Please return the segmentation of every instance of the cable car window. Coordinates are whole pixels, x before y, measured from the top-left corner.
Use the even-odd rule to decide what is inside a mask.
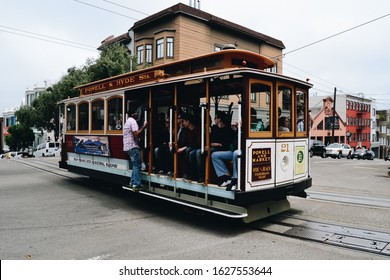
[[[104,128],[104,101],[102,100],[97,100],[92,103],[92,130],[103,130]]]
[[[78,130],[88,130],[89,126],[89,103],[80,103],[78,106]]]
[[[251,83],[250,92],[250,100],[251,98],[250,107],[250,132],[263,132],[271,130],[270,120],[271,106],[271,85],[263,83]]]
[[[306,135],[307,127],[308,123],[307,118],[307,114],[305,109],[307,100],[307,95],[306,91],[301,90],[297,90],[296,93],[296,102],[295,100],[296,108],[296,130],[297,132],[303,134],[300,136],[302,136]]]
[[[66,128],[68,131],[72,130],[76,130],[76,106],[74,105],[68,105],[66,111],[66,118],[67,124]]]
[[[113,98],[108,101],[108,129],[109,131],[122,130],[122,122],[123,118],[122,113],[122,98],[120,97],[118,98]]]
[[[278,129],[280,135],[280,133],[291,132],[292,130],[292,91],[291,87],[286,86],[282,85],[278,85]]]

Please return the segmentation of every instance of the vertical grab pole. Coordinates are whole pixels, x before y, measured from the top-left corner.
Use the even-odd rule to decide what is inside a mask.
[[[204,132],[205,124],[205,106],[202,105],[201,110],[201,154],[204,154],[204,149],[205,147],[204,142],[205,130]]]
[[[169,120],[170,124],[169,129],[169,143],[172,143],[173,139],[173,109],[172,106],[169,110],[169,117],[170,115]],[[172,150],[172,145],[168,145],[170,146],[169,149]]]
[[[242,153],[241,140],[241,121],[242,123],[241,114],[241,110],[242,110],[241,106],[241,102],[239,102],[238,105],[238,131],[237,148],[239,152],[239,154],[237,160],[237,190],[241,190],[240,186],[241,178],[241,157]]]
[[[144,147],[146,148],[148,146],[147,143],[147,129],[144,130],[145,135],[144,140]],[[147,119],[148,113],[146,109],[144,112],[144,120],[147,121],[148,121],[148,117]]]

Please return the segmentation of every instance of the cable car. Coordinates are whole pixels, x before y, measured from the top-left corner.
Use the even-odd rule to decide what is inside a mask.
[[[122,185],[124,189],[132,190],[128,184],[132,173],[130,161],[123,149],[123,128],[128,116],[126,112],[132,108],[137,108],[140,123],[147,122],[148,126],[139,138],[142,145],[142,158],[147,168],[141,172],[142,187],[138,193],[224,216],[241,219],[247,223],[290,209],[288,196],[306,197],[305,190],[313,184],[309,172],[309,132],[308,91],[312,85],[305,81],[270,72],[275,62],[259,54],[244,50],[230,49],[188,59],[151,67],[79,86],[80,96],[61,101],[64,117],[63,140],[60,167],[79,174],[114,184]],[[223,161],[230,175],[236,174],[236,184],[227,188],[219,182],[212,156],[219,150],[213,149],[213,121],[220,111],[227,117],[227,126],[232,130],[231,144],[227,150],[236,155]],[[182,154],[178,142],[184,114],[200,131],[200,143],[197,149],[202,161],[201,169]],[[168,140],[168,158],[162,162],[155,150],[160,147],[163,135],[160,129],[164,124]],[[204,174],[204,178],[188,178],[184,175],[195,170]],[[161,172],[157,166],[170,168],[169,172]]]

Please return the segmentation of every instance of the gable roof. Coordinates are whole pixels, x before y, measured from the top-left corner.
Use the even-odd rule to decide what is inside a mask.
[[[116,37],[115,37],[112,35],[108,37],[102,41],[100,46],[96,49],[100,50],[105,47],[105,46],[110,45],[117,42],[126,44],[131,42],[131,39],[128,33],[123,33],[125,34],[120,35]]]
[[[204,21],[206,21],[209,25],[229,30],[231,32],[235,32],[249,37],[253,39],[262,41],[279,48],[284,49],[285,47],[282,41],[279,40],[258,32],[234,23],[215,16],[203,11],[189,6],[182,3],[180,3],[173,6],[152,15],[134,23],[133,27],[129,30],[136,30],[153,23],[155,21],[169,18],[173,18],[180,14],[189,16]]]

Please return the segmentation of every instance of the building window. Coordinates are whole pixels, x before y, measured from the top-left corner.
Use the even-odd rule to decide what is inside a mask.
[[[323,130],[323,119],[317,126],[317,130]]]
[[[167,50],[166,57],[169,58],[173,58],[174,56],[174,38],[172,37],[168,37],[166,41],[167,46]]]
[[[256,102],[256,92],[251,92],[250,96],[251,102]]]
[[[164,58],[164,38],[163,38],[156,40],[156,59],[159,59]]]
[[[334,129],[339,129],[339,120],[338,116],[332,117],[334,116],[329,116],[331,117],[325,117],[325,128],[326,130],[330,130],[333,129],[333,125],[334,127]]]
[[[153,58],[152,60],[153,54],[153,49],[152,51],[153,47],[152,44],[147,44],[146,47],[146,63],[151,64],[152,64]]]
[[[144,46],[142,45],[140,46],[138,46],[136,50],[137,56],[137,63],[138,65],[143,64],[144,60]]]

